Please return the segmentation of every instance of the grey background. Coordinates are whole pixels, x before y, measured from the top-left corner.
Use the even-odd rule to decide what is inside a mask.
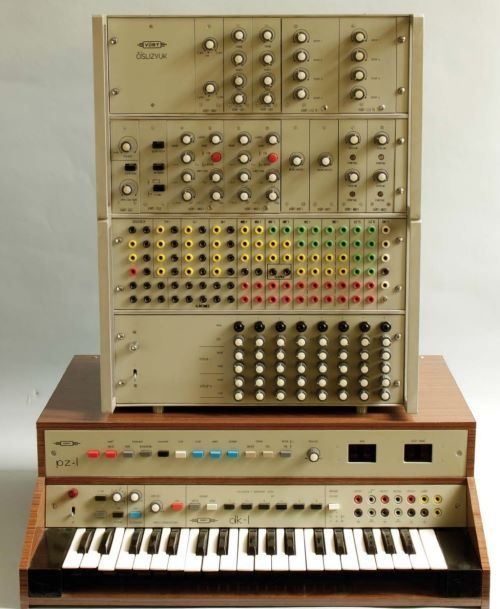
[[[498,175],[500,171],[500,3],[494,0],[391,0],[283,1],[223,2],[102,0],[0,0],[0,177],[0,402],[1,406],[0,477],[0,607],[17,606],[16,568],[36,464],[34,422],[73,354],[98,352],[98,312],[94,177],[91,17],[93,13],[219,14],[231,12],[254,13],[373,13],[412,12],[425,14],[425,84],[424,88],[423,207],[421,353],[443,353],[478,421],[477,479],[493,567],[498,566],[497,488],[498,430],[500,426],[499,382],[500,210]]]

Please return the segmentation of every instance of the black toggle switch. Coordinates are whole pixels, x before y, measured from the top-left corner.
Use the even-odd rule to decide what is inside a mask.
[[[153,187],[153,192],[165,192],[165,184],[154,184]]]
[[[165,143],[164,141],[156,140],[152,142],[152,148],[156,150],[163,149],[165,148]]]

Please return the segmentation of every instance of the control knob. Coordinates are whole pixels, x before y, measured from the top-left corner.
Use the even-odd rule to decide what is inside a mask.
[[[251,159],[251,155],[247,152],[242,152],[238,155],[238,159],[241,164],[245,164],[249,163]]]
[[[153,501],[150,505],[150,509],[152,513],[158,513],[162,510],[162,506],[161,502],[157,501]]]
[[[120,144],[120,148],[122,152],[130,152],[132,149],[132,144],[130,141],[126,140],[125,140]]]
[[[308,450],[306,454],[307,457],[310,462],[317,462],[320,458],[320,451],[317,447],[313,447],[309,449]]]
[[[194,192],[190,189],[184,189],[182,192],[182,199],[187,202],[191,201],[194,197]]]
[[[267,135],[266,139],[267,143],[271,145],[275,145],[279,143],[279,135],[276,133],[271,133]]]
[[[274,34],[273,30],[269,29],[264,29],[261,33],[261,37],[263,41],[269,42],[273,40],[274,38]]]
[[[267,74],[263,77],[262,82],[262,84],[266,87],[272,87],[274,83],[274,78],[271,74]]]
[[[246,189],[242,189],[238,194],[239,199],[244,202],[248,201],[250,199],[251,195],[249,190]]]
[[[188,145],[194,142],[195,140],[195,138],[193,134],[188,132],[181,134],[181,141],[184,145]]]
[[[353,51],[352,56],[351,55],[353,61],[360,62],[364,61],[366,58],[366,52],[362,49],[355,49],[357,50]]]
[[[112,494],[112,501],[116,503],[117,503],[123,500],[123,498],[124,498],[122,493],[118,491],[117,491]]]
[[[359,134],[354,132],[352,132],[348,134],[346,138],[346,142],[351,145],[356,145],[360,144],[361,139]]]
[[[215,183],[219,183],[222,179],[223,175],[220,171],[215,171],[211,173],[210,176],[211,181]]]
[[[279,174],[275,172],[269,172],[266,177],[269,182],[274,183],[278,181],[279,179]]]
[[[305,391],[306,390],[300,389],[296,392],[296,396],[299,401],[303,401],[305,400],[307,396],[307,392]]]
[[[240,91],[233,96],[233,101],[236,105],[240,105],[244,104],[246,100],[246,95]]]
[[[353,42],[361,43],[366,41],[367,40],[367,36],[365,32],[361,30],[356,30],[352,33],[351,38]]]
[[[307,61],[308,57],[308,53],[303,49],[299,49],[294,55],[294,60],[301,63]]]
[[[366,73],[361,69],[357,69],[352,72],[351,76],[352,80],[359,81],[357,82],[364,80],[366,77]]]
[[[140,500],[142,496],[140,492],[138,491],[132,491],[129,495],[129,500],[134,503],[139,501]]]
[[[242,388],[244,385],[244,378],[241,376],[236,376],[234,379],[234,383],[235,387],[240,388]]]
[[[295,98],[299,100],[303,100],[307,98],[308,96],[308,91],[307,89],[303,87],[299,87],[294,90],[293,94]]]
[[[204,84],[204,92],[209,95],[214,94],[217,90],[217,85],[213,81],[209,81]]]
[[[273,202],[278,200],[279,196],[278,192],[275,190],[273,189],[266,192],[266,197],[268,200]]]
[[[265,53],[262,57],[262,63],[267,66],[268,66],[272,65],[274,61],[274,57],[272,53]]]
[[[303,165],[304,163],[304,156],[299,153],[293,153],[290,158],[290,164],[293,166],[298,167]]]
[[[302,30],[295,32],[294,39],[294,41],[299,43],[303,43],[307,42],[308,38],[308,35],[306,31]]]
[[[308,74],[305,70],[299,69],[294,72],[293,77],[296,80],[300,82],[307,80],[308,76]]]
[[[266,105],[270,105],[274,103],[274,98],[271,92],[267,92],[263,94],[261,98],[263,103]]]
[[[203,41],[203,48],[208,51],[210,51],[215,50],[217,46],[217,41],[213,38],[208,38]]]
[[[245,145],[249,144],[251,140],[251,136],[248,133],[244,132],[242,133],[240,133],[238,137],[238,141],[241,145]]]
[[[218,132],[213,132],[209,137],[210,142],[214,145],[218,145],[218,144],[222,143],[223,139],[221,134]]]
[[[359,172],[355,171],[350,171],[346,173],[346,180],[351,183],[356,183],[359,181],[360,177]]]
[[[232,33],[232,37],[234,41],[239,42],[245,40],[246,36],[246,31],[240,28],[236,28]]]
[[[357,100],[361,100],[365,98],[366,94],[365,90],[359,87],[356,87],[351,90],[351,98]]]
[[[328,154],[321,154],[319,158],[319,164],[324,167],[328,167],[332,165],[333,161],[332,155]]]
[[[374,177],[375,181],[382,183],[386,182],[388,179],[388,175],[386,171],[382,170],[375,172]]]
[[[236,74],[233,79],[233,82],[234,86],[239,87],[245,86],[244,85],[246,80],[244,75],[242,74]]]
[[[133,189],[131,185],[126,183],[121,187],[121,191],[123,195],[127,196],[133,193]]]
[[[377,145],[384,146],[388,144],[389,142],[389,136],[385,133],[378,133],[374,136],[374,140]]]
[[[235,53],[232,58],[233,64],[237,66],[242,65],[244,64],[245,60],[245,55],[242,53]]]
[[[251,178],[251,176],[250,172],[246,171],[241,171],[238,175],[239,180],[244,183],[248,182]]]
[[[317,396],[320,401],[325,401],[328,397],[328,393],[325,389],[321,389],[317,392]]]
[[[188,164],[194,161],[194,154],[190,151],[185,151],[181,156],[181,160],[184,164]]]

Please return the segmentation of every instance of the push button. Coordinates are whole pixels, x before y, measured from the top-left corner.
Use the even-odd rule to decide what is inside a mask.
[[[240,452],[239,454],[239,450],[233,449],[227,451],[227,457],[233,459],[235,459],[239,458]]]
[[[104,454],[106,458],[111,459],[112,459],[116,458],[118,454],[116,450],[106,450]]]
[[[175,458],[178,459],[186,459],[187,457],[187,452],[184,450],[176,450],[175,453]]]
[[[100,455],[100,451],[95,449],[89,449],[87,452],[87,457],[91,459],[95,459],[99,457]]]
[[[211,459],[221,459],[222,455],[222,451],[220,450],[210,450],[210,452],[209,454]]]
[[[173,502],[171,505],[171,509],[174,511],[182,511],[184,508],[184,503],[182,502]]]
[[[142,512],[140,511],[131,511],[133,512],[129,512],[129,518],[132,519],[141,519],[142,517]]]
[[[203,450],[195,449],[197,450],[192,450],[191,454],[192,458],[199,459],[203,458],[205,455],[205,454],[204,450]]]

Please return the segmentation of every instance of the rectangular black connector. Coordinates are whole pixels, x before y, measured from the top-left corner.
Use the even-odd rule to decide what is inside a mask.
[[[105,495],[96,495],[95,497],[95,501],[98,502],[103,502],[107,499]]]
[[[125,172],[135,172],[137,169],[137,164],[135,163],[125,163],[124,168]]]
[[[124,516],[124,512],[112,512],[112,518],[115,519],[122,519]]]
[[[165,163],[153,163],[153,171],[160,172],[164,171],[165,169]]]
[[[348,444],[348,461],[352,463],[376,463],[377,444]]]
[[[157,451],[157,456],[161,458],[165,458],[169,457],[169,451],[167,450],[161,450]]]
[[[432,463],[433,459],[433,444],[404,444],[404,461],[410,463]]]
[[[165,190],[165,185],[163,184],[154,184],[153,187],[153,192],[164,192]]]
[[[163,149],[165,148],[165,142],[163,141],[156,140],[152,142],[152,148],[156,150]]]

